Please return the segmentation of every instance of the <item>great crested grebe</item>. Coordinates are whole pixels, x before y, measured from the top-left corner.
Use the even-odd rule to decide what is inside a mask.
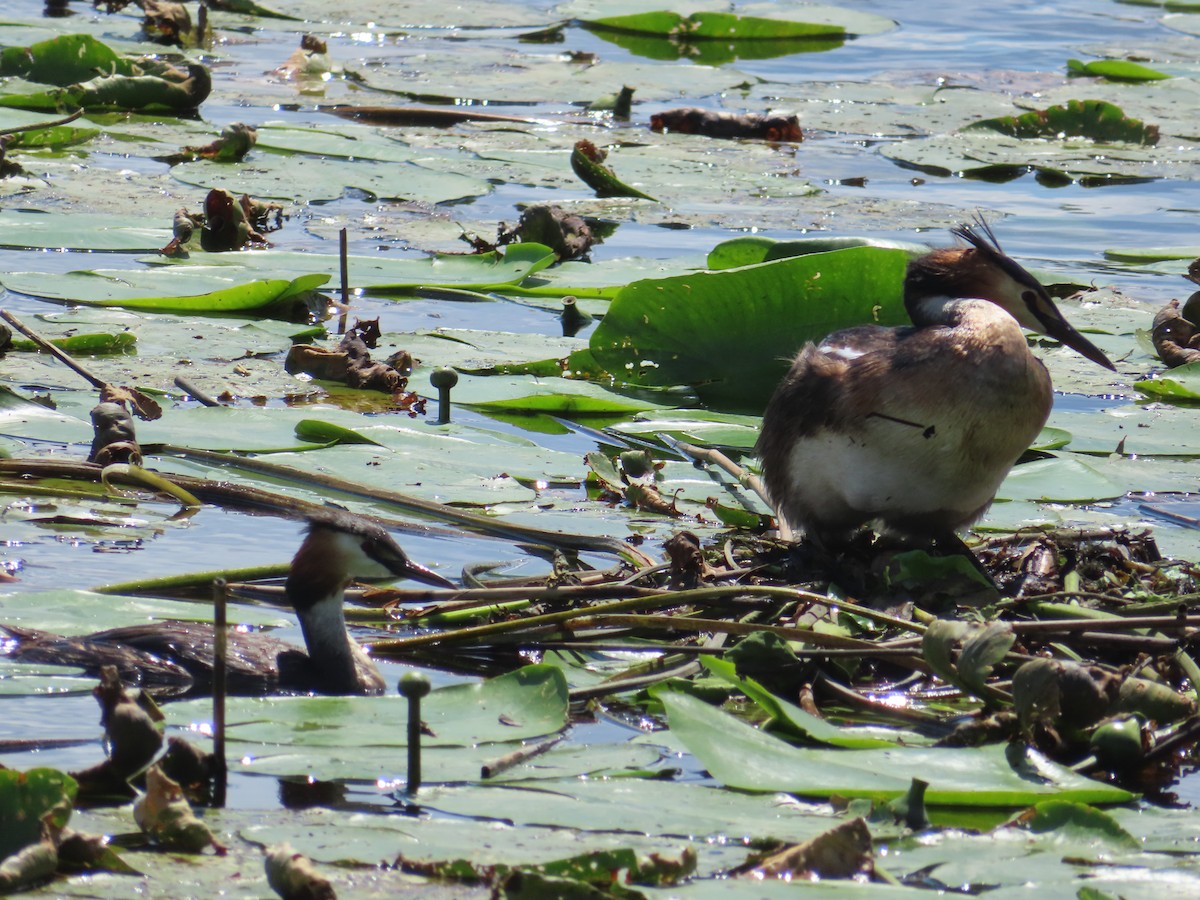
[[[955,553],[966,550],[956,532],[984,514],[1006,474],[1039,433],[1052,407],[1052,384],[1046,368],[1030,351],[1022,327],[1054,338],[1107,369],[1115,368],[1105,355],[1067,322],[1042,286],[1027,271],[1003,253],[989,226],[980,219],[976,227],[958,226],[951,232],[971,246],[935,250],[909,263],[904,284],[904,304],[913,326],[891,328],[871,325],[845,329],[803,348],[766,407],[757,447],[768,492],[783,520],[825,546],[839,542],[863,525],[875,522],[885,531],[930,541]]]
[[[348,512],[324,508],[309,515],[307,533],[291,563],[285,590],[300,622],[308,653],[263,633],[246,633],[230,630],[228,637],[228,687],[232,694],[259,694],[276,690],[311,691],[328,694],[379,694],[386,688],[383,678],[369,657],[347,632],[343,612],[344,590],[352,577],[405,577],[452,590],[455,584],[411,560],[383,528]],[[14,639],[6,654],[15,661],[69,665],[97,673],[101,665],[117,665],[123,679],[151,687],[173,687],[175,692],[197,692],[211,685],[214,632],[209,624],[166,621],[116,628],[84,636],[61,636],[16,626],[0,625]]]

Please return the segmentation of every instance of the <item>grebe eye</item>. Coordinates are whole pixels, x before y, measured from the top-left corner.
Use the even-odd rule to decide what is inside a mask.
[[[1027,305],[1031,306],[1037,301],[1037,296],[1035,292],[1027,290],[1022,293],[1022,299]]]

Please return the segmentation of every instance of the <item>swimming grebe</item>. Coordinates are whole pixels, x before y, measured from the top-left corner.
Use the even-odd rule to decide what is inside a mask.
[[[912,327],[861,326],[840,331],[802,349],[766,408],[757,445],[767,490],[781,518],[822,545],[837,543],[868,522],[885,530],[963,551],[956,531],[976,521],[990,505],[1001,482],[1044,425],[1052,405],[1052,383],[1045,367],[1031,352],[1021,327],[1051,336],[1101,366],[1114,369],[1107,357],[1069,324],[1034,277],[1003,253],[991,229],[980,219],[976,229],[962,225],[951,232],[971,246],[935,250],[909,263],[904,285],[904,301]]]
[[[261,633],[228,632],[228,685],[230,693],[257,694],[278,690],[311,691],[328,694],[379,694],[386,688],[382,676],[369,657],[347,632],[343,612],[344,590],[352,577],[407,577],[435,586],[454,589],[454,583],[410,560],[383,527],[347,512],[325,508],[308,515],[307,535],[293,558],[285,590],[300,622],[308,653],[286,642]],[[16,661],[78,666],[94,673],[104,664],[117,665],[123,679],[151,688],[171,686],[172,693],[201,691],[211,686],[214,632],[209,624],[166,621],[116,628],[84,636],[61,636],[16,626],[0,625],[0,629],[16,639],[7,655]]]

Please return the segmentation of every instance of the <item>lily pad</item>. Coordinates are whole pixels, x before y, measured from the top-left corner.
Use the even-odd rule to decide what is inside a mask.
[[[1072,76],[1099,77],[1114,81],[1135,82],[1133,83],[1164,80],[1172,76],[1137,63],[1126,60],[1097,60],[1085,62],[1075,59],[1069,59],[1067,63],[1068,74]]]
[[[982,120],[966,126],[966,130],[985,129],[1021,139],[1082,137],[1104,143],[1117,141],[1152,146],[1158,143],[1159,129],[1127,116],[1117,105],[1101,100],[1073,100],[1066,104],[1028,112],[1021,115]]]
[[[70,273],[49,278],[41,273],[11,273],[0,277],[6,289],[32,295],[101,306],[119,306],[141,310],[221,313],[260,310],[298,298],[327,282],[330,276],[326,274],[302,275],[291,280],[275,279],[236,284],[227,270],[194,268],[167,273],[162,270],[100,270]],[[187,288],[189,282],[205,292],[194,294],[160,293],[171,289]],[[213,289],[213,285],[222,283],[229,286]]]
[[[685,16],[669,11],[656,11],[594,19],[583,23],[586,28],[636,55],[663,60],[686,58],[705,65],[721,65],[739,59],[766,59],[798,52],[829,50],[842,45],[846,30],[838,25],[739,15],[726,12],[698,12]]]
[[[901,291],[907,256],[903,251],[862,247],[790,258],[743,268],[637,282],[620,291],[589,343],[596,360],[617,378],[628,383],[651,385],[693,385],[706,396],[762,408],[787,366],[787,361],[806,341],[818,339],[840,328],[873,322],[889,325],[905,323]]]
[[[661,694],[673,732],[719,781],[735,789],[765,791],[787,791],[806,796],[826,797],[834,795],[888,799],[906,794],[913,777],[930,782],[925,801],[930,805],[1023,806],[1051,796],[1091,803],[1121,803],[1133,798],[1127,791],[1081,777],[1027,749],[1014,765],[1003,746],[995,745],[979,748],[916,748],[864,750],[836,750],[793,747],[695,698],[679,692]]]

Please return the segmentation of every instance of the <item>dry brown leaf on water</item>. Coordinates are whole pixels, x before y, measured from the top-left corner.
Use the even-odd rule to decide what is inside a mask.
[[[1181,309],[1178,299],[1173,299],[1155,315],[1152,327],[1152,342],[1159,357],[1168,367],[1175,367],[1200,360],[1200,327],[1192,319],[1200,317],[1200,303],[1192,302],[1200,295],[1198,291]]]
[[[208,144],[200,146],[189,146],[182,148],[181,152],[184,156],[193,158],[197,157],[222,162],[241,161],[257,143],[257,131],[255,127],[244,123],[234,123],[223,128],[220,136]]]
[[[336,894],[330,882],[318,873],[310,860],[302,854],[297,853],[288,843],[268,848],[265,858],[264,865],[269,885],[284,900],[335,900]]]
[[[134,818],[140,829],[155,842],[165,849],[189,853],[200,853],[211,845],[219,856],[228,852],[216,839],[206,824],[196,818],[178,783],[164,775],[157,764],[146,771],[146,792],[134,803]]]
[[[841,824],[806,841],[761,860],[748,871],[739,874],[762,878],[780,878],[822,880],[851,878],[860,875],[870,875],[873,871],[873,859],[871,835],[865,820],[860,817]]]
[[[270,74],[282,80],[293,81],[305,78],[319,78],[332,71],[332,63],[327,55],[327,42],[314,34],[306,34],[302,36],[300,45],[281,66],[273,70]]]
[[[696,134],[725,139],[740,138],[753,138],[783,142],[798,142],[804,139],[797,115],[785,116],[748,113],[739,115],[731,112],[706,110],[698,108],[679,108],[652,115],[650,121],[651,130],[688,134]]]

